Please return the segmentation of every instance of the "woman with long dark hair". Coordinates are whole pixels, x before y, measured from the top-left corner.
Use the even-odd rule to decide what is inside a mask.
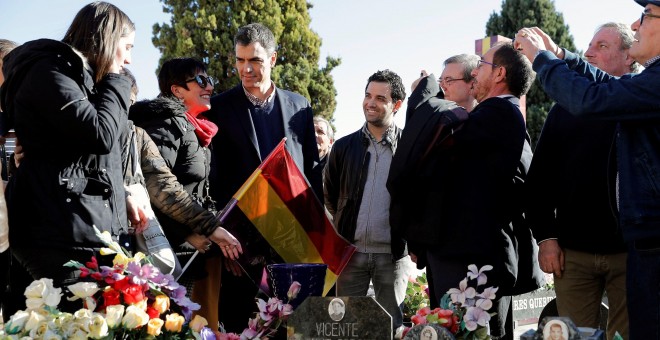
[[[62,265],[69,260],[88,261],[103,245],[93,230],[108,231],[117,240],[128,233],[126,218],[126,198],[123,186],[120,153],[118,138],[120,131],[126,126],[131,84],[125,76],[119,74],[124,65],[130,63],[136,27],[126,14],[113,5],[105,2],[95,2],[87,5],[78,12],[62,41],[44,39],[28,42],[13,50],[4,60],[3,71],[5,79],[0,95],[0,103],[9,127],[14,129],[23,149],[23,158],[6,191],[9,220],[9,236],[12,252],[34,279],[51,278],[56,286],[64,286],[78,280],[78,271]]]

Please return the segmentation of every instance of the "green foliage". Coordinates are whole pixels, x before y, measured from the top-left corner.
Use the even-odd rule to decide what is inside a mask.
[[[427,292],[428,282],[426,277],[426,273],[423,273],[415,279],[409,279],[406,291],[406,296],[404,300],[404,307],[403,309],[404,319],[409,319],[416,314],[419,309],[429,306],[429,298]]]
[[[321,38],[310,29],[309,3],[305,0],[254,0],[248,1],[218,0],[162,0],[164,12],[172,15],[170,23],[154,24],[152,42],[162,52],[160,64],[169,59],[182,56],[198,58],[208,65],[208,73],[219,80],[216,91],[222,92],[238,84],[240,80],[234,68],[235,59],[233,38],[239,27],[254,22],[261,22],[272,30],[278,43],[278,59],[271,75],[278,87],[299,93],[309,99],[315,115],[319,115],[331,121],[336,105],[336,90],[330,72],[342,62],[340,58],[327,57],[325,67],[319,67]]]
[[[492,13],[486,25],[486,35],[500,35],[513,38],[518,30],[523,27],[538,27],[550,36],[558,45],[571,51],[576,51],[573,39],[569,32],[569,27],[564,22],[563,15],[556,11],[553,0],[503,0],[501,14]],[[543,123],[552,104],[552,100],[547,96],[536,79],[527,95],[527,123],[532,142],[532,148],[536,145]]]

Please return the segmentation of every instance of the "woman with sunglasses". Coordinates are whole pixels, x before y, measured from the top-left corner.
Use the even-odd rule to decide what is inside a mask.
[[[123,186],[120,152],[118,137],[121,130],[127,124],[126,115],[129,105],[130,83],[126,77],[119,74],[124,65],[130,63],[136,27],[126,14],[113,5],[105,2],[93,2],[82,8],[77,14],[61,41],[42,39],[28,42],[16,48],[4,58],[3,72],[5,77],[0,99],[9,128],[14,128],[22,146],[23,158],[6,191],[8,207],[11,252],[34,279],[51,278],[56,287],[66,286],[78,280],[80,272],[73,268],[63,266],[68,260],[89,261],[104,245],[96,235],[94,227],[110,233],[116,241],[128,232],[125,192]],[[64,311],[77,310],[81,304],[63,300],[59,306]],[[22,292],[17,286],[13,293]]]
[[[130,109],[129,118],[138,126],[144,129],[154,141],[167,165],[178,180],[197,203],[210,210],[216,209],[209,194],[208,178],[211,164],[211,154],[209,147],[212,137],[217,133],[218,127],[203,116],[203,112],[210,110],[210,100],[213,90],[214,80],[206,74],[206,65],[192,58],[175,58],[164,62],[158,76],[160,95],[155,99],[136,102]],[[182,266],[186,265],[196,250],[203,253],[208,250],[212,243],[207,237],[194,232],[187,226],[174,220],[155,207],[156,215]],[[195,259],[178,281],[189,289],[187,293],[191,294],[193,281],[204,277],[204,259],[200,257]]]

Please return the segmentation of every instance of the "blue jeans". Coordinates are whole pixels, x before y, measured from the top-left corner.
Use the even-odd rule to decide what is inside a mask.
[[[396,298],[396,289],[399,296],[404,296],[407,285],[408,275],[404,264],[405,258],[392,263],[392,255],[383,253],[365,253],[355,252],[337,280],[337,296],[366,296],[369,287],[370,281],[373,282],[376,300],[392,317],[393,331],[403,324],[403,315]]]
[[[654,247],[640,246],[633,243],[629,247],[627,266],[627,297],[629,321],[629,330],[630,340],[649,339],[660,339],[660,245]]]

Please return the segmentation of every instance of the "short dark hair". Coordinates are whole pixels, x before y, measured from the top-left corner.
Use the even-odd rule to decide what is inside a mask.
[[[179,85],[187,89],[188,89],[186,81],[196,76],[200,72],[208,72],[205,64],[198,60],[193,58],[172,58],[174,59],[167,60],[161,67],[158,77],[158,82],[161,96],[174,97],[174,95],[171,90],[171,85]]]
[[[403,100],[406,98],[405,88],[401,79],[396,73],[388,69],[381,71],[380,70],[373,74],[368,78],[367,86],[365,88],[365,92],[368,87],[369,83],[373,81],[378,82],[384,82],[389,84],[391,91],[391,96],[394,101]]]
[[[496,45],[497,49],[493,56],[493,63],[504,68],[506,71],[506,83],[509,90],[513,95],[519,98],[527,93],[534,79],[534,73],[532,69],[531,64],[521,51],[516,50],[511,42],[509,42]]]
[[[252,43],[259,42],[262,47],[270,54],[274,52],[276,48],[276,44],[274,35],[270,29],[261,23],[253,23],[240,27],[234,37],[234,46],[241,44],[240,45],[246,46]]]

